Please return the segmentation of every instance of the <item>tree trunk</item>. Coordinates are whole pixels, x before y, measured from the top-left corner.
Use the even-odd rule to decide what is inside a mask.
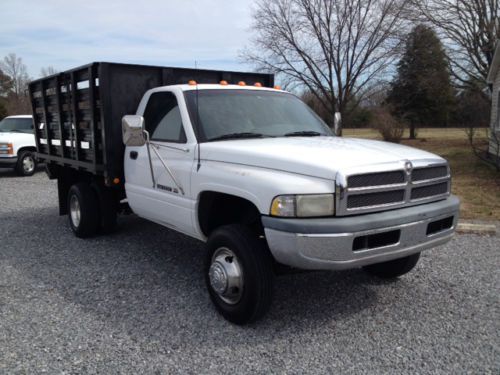
[[[337,136],[341,137],[343,132],[343,128],[342,123],[341,124],[337,130],[336,135]]]
[[[410,122],[410,128],[409,139],[416,139],[416,127],[414,122]]]

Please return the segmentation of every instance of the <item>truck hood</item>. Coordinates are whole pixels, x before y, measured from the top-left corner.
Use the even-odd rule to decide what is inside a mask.
[[[0,132],[0,143],[26,144],[30,144],[35,145],[35,141],[34,134],[28,133],[6,132]]]
[[[426,164],[445,161],[441,157],[425,151],[402,145],[372,140],[338,137],[320,136],[322,137],[287,137],[222,141],[203,143],[201,147],[201,158],[205,160],[240,164],[284,171],[328,179],[334,179],[338,173],[344,174],[365,171],[389,170],[403,168],[405,162],[409,161]]]

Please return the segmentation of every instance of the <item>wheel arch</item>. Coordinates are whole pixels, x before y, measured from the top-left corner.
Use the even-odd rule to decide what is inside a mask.
[[[18,149],[17,154],[18,156],[22,155],[20,154],[25,151],[36,152],[37,150],[35,146],[23,146]]]
[[[223,225],[232,224],[243,224],[248,226],[258,234],[263,234],[263,229],[261,219],[261,214],[254,202],[244,197],[224,192],[210,190],[206,190],[199,193],[197,207],[196,216],[199,227],[204,236],[208,237],[215,229]]]

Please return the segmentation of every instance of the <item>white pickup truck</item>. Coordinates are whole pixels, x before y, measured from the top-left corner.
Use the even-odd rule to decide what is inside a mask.
[[[33,119],[31,115],[18,115],[5,117],[0,123],[0,168],[14,168],[19,175],[24,176],[30,176],[35,173],[37,164],[35,156],[36,148],[33,127]]]
[[[271,304],[274,271],[283,265],[306,270],[335,270],[362,267],[371,274],[385,278],[395,278],[408,272],[416,265],[421,251],[443,244],[453,236],[458,217],[459,200],[450,193],[450,168],[445,160],[431,153],[400,145],[375,141],[337,137],[297,96],[272,87],[272,76],[104,63],[93,64],[31,83],[30,88],[34,110],[39,158],[47,162],[49,177],[58,179],[60,214],[68,214],[70,227],[78,237],[85,237],[112,230],[120,207],[127,204],[135,214],[205,242],[205,277],[210,296],[218,311],[231,322],[244,324],[262,317]],[[198,82],[178,83],[194,77]]]

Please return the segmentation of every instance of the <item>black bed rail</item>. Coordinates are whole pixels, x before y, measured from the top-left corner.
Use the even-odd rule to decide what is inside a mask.
[[[270,74],[235,72],[198,69],[163,67],[101,62],[96,62],[30,82],[29,91],[33,112],[37,152],[37,157],[44,162],[68,167],[104,176],[107,183],[117,178],[123,181],[123,159],[124,147],[121,137],[121,118],[127,114],[135,114],[143,94],[151,88],[168,85],[187,83],[190,79],[202,83],[217,83],[223,80],[233,84],[244,80],[248,85],[260,82],[263,86],[270,87],[274,86],[274,76]]]

